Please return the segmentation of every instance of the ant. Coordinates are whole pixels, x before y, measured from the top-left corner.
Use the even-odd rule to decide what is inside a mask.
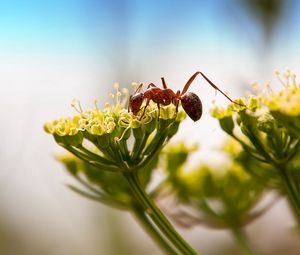
[[[199,74],[216,90],[226,97],[229,101],[238,105],[245,106],[234,101],[230,98],[214,84],[201,72],[196,72],[187,82],[182,91],[179,90],[175,93],[172,89],[168,88],[164,78],[161,78],[163,86],[163,90],[152,83],[148,84],[146,91],[140,92],[144,84],[142,83],[138,86],[134,94],[130,96],[128,106],[128,111],[134,113],[132,114],[137,115],[141,108],[143,101],[146,100],[146,104],[140,119],[144,116],[146,110],[151,100],[157,104],[158,110],[158,116],[160,113],[160,105],[166,106],[172,104],[176,105],[176,113],[178,112],[178,108],[180,100],[184,110],[187,114],[193,121],[197,121],[201,118],[202,114],[202,104],[200,98],[194,93],[187,91],[194,80]]]

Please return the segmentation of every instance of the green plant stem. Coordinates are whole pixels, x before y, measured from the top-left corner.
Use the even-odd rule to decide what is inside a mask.
[[[166,253],[166,254],[173,255],[178,255],[178,253],[159,232],[157,228],[152,224],[145,214],[144,210],[142,208],[138,208],[136,206],[133,210],[134,215],[145,230],[151,237]]]
[[[134,195],[141,205],[144,210],[149,216],[160,230],[165,236],[182,254],[187,255],[195,255],[197,254],[189,244],[179,235],[175,229],[159,209],[153,202],[151,198],[146,194],[144,190],[141,186],[136,172],[130,172],[128,173],[123,173],[129,184]]]
[[[294,182],[293,181],[290,177],[289,174],[285,168],[281,167],[279,170],[280,175],[281,177],[282,183],[286,192],[288,199],[290,205],[296,218],[298,225],[299,228],[300,226],[300,199],[298,195],[297,187],[296,187]]]
[[[255,254],[250,245],[247,237],[244,231],[240,228],[233,228],[231,229],[232,233],[241,249],[245,255],[253,255]]]
[[[150,134],[146,133],[147,134],[144,134],[143,138],[139,140],[140,141],[135,144],[137,144],[136,148],[131,151],[133,151],[132,160],[133,161],[134,161],[140,156],[142,151],[145,147],[145,146]]]

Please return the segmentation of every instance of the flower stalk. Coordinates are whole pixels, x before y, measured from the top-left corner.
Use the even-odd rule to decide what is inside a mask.
[[[249,241],[243,229],[239,228],[234,228],[230,231],[232,231],[233,235],[235,238],[239,246],[244,253],[246,255],[255,255],[255,254],[251,247],[249,243]]]
[[[189,254],[194,255],[198,254],[193,249],[177,232],[175,229],[160,210],[153,202],[151,198],[147,195],[141,187],[139,180],[137,175],[133,173],[124,174],[130,185],[134,194],[147,214],[155,223],[161,231],[173,244],[182,254]]]
[[[139,208],[140,207],[136,207],[132,209],[135,216],[140,223],[148,234],[150,235],[152,239],[156,241],[156,243],[167,253],[165,254],[173,255],[177,255],[178,253],[175,249],[166,239],[158,230],[152,223],[148,218],[146,214],[143,209]]]
[[[286,192],[290,206],[295,217],[297,221],[298,226],[300,229],[300,201],[299,190],[297,189],[295,181],[293,180],[288,172],[284,167],[280,167],[279,169],[278,167],[278,171],[281,176],[282,184]]]

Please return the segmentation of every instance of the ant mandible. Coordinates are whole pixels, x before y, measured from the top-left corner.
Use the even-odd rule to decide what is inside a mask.
[[[202,104],[200,98],[194,93],[187,91],[194,80],[199,74],[216,90],[226,97],[229,101],[238,105],[245,106],[233,101],[231,98],[230,98],[214,84],[201,72],[196,72],[187,82],[182,91],[179,90],[175,93],[172,89],[168,88],[164,78],[161,78],[163,86],[163,90],[152,83],[148,84],[146,91],[140,92],[144,84],[142,83],[138,86],[134,94],[130,96],[128,106],[128,111],[134,113],[132,114],[137,115],[141,108],[143,101],[146,100],[146,104],[140,119],[144,116],[146,110],[151,100],[157,104],[158,110],[158,117],[160,113],[160,105],[166,106],[172,103],[176,106],[176,113],[178,112],[178,108],[180,100],[184,110],[187,114],[193,121],[197,121],[201,118],[202,114]]]

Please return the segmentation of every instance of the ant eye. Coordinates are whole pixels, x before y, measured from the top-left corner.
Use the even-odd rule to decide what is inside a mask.
[[[196,121],[200,119],[202,115],[202,104],[200,98],[195,94],[191,92],[186,92],[181,98],[182,107],[190,118],[194,121]]]

